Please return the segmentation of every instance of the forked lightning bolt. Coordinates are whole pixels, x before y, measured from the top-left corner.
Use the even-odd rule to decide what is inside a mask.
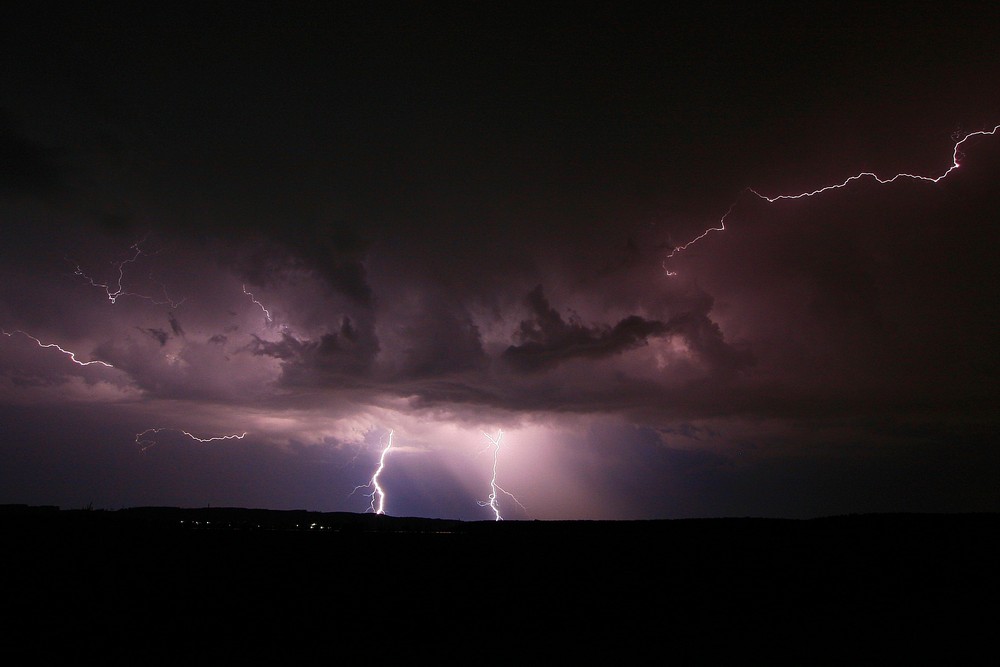
[[[707,228],[700,234],[684,244],[676,247],[667,255],[663,263],[663,268],[668,276],[673,276],[677,273],[668,269],[665,262],[712,233],[724,231],[726,220],[745,193],[750,193],[762,200],[771,203],[781,200],[806,198],[815,196],[831,190],[844,188],[854,182],[864,179],[870,179],[880,184],[889,184],[901,179],[905,179],[937,183],[948,177],[951,173],[960,167],[962,145],[972,137],[995,135],[1000,129],[1000,124],[991,129],[972,132],[957,138],[953,146],[951,165],[938,176],[930,176],[906,173],[900,173],[884,178],[873,172],[861,172],[847,178],[841,182],[820,187],[810,191],[794,194],[786,194],[771,196],[765,195],[750,187],[745,188],[721,218],[717,226]]]
[[[371,498],[370,507],[371,511],[377,514],[385,514],[385,493],[378,480],[385,466],[386,457],[392,447],[394,430],[390,430],[388,436],[387,444],[381,453],[378,466],[376,470],[368,483],[357,486],[352,490],[351,495],[359,489],[364,488],[372,489],[371,494],[365,494]]]
[[[15,333],[20,334],[32,340],[41,348],[53,348],[65,355],[75,364],[81,366],[99,365],[110,368],[115,368],[112,364],[100,360],[82,361],[78,360],[74,352],[65,349],[54,343],[44,343],[37,338],[21,330],[15,330],[11,332],[4,330],[0,330],[0,333],[8,337],[12,337]]]
[[[179,433],[192,440],[203,443],[227,440],[241,440],[247,436],[247,432],[239,434],[209,437],[205,438],[194,435],[186,430],[174,428],[162,428],[151,428],[135,435],[135,441],[142,451],[144,451],[158,442],[155,438],[151,437],[163,431],[171,431]]]
[[[502,430],[498,430],[496,437],[484,432],[483,434],[492,445],[493,453],[493,459],[491,483],[491,492],[487,501],[478,501],[479,505],[483,507],[489,506],[495,515],[495,521],[499,521],[503,520],[497,502],[497,492],[500,491],[508,496],[523,509],[527,510],[513,495],[498,485],[497,480],[497,466],[499,453],[503,434]]]
[[[132,256],[118,263],[117,268],[118,275],[116,284],[98,282],[83,271],[77,262],[74,274],[80,276],[92,286],[100,288],[104,290],[110,303],[115,304],[120,297],[130,296],[147,300],[157,305],[168,305],[172,308],[178,308],[185,299],[174,301],[167,295],[165,286],[161,285],[163,292],[163,301],[149,295],[127,291],[123,285],[127,265],[135,263],[140,257],[149,254],[142,250],[141,245],[146,239],[142,239],[129,247],[134,252]]]

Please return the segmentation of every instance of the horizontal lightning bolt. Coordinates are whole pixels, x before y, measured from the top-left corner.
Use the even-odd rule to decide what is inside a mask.
[[[123,285],[127,265],[134,263],[142,256],[150,256],[140,248],[145,239],[143,239],[129,247],[135,253],[129,258],[117,263],[118,276],[117,283],[113,286],[109,283],[102,283],[92,278],[84,272],[79,263],[73,262],[76,266],[74,273],[87,281],[90,285],[104,290],[110,303],[115,304],[118,299],[125,296],[130,296],[150,301],[157,305],[168,305],[172,308],[178,308],[186,299],[175,301],[167,295],[165,286],[160,283],[164,296],[164,301],[148,295],[126,291]]]
[[[162,427],[164,428],[151,428],[135,435],[135,442],[143,452],[147,449],[157,443],[157,439],[149,437],[164,431],[171,431],[179,433],[188,438],[194,441],[205,443],[228,440],[241,440],[247,436],[247,431],[240,434],[236,434],[203,438],[182,429]]]
[[[995,135],[1000,128],[1000,123],[991,129],[972,132],[958,138],[953,146],[951,165],[938,176],[930,176],[907,173],[899,173],[892,176],[883,178],[872,172],[862,172],[851,176],[839,183],[823,186],[810,191],[794,194],[787,194],[772,196],[765,195],[750,187],[744,188],[720,220],[718,226],[709,227],[700,234],[684,244],[676,247],[667,255],[663,263],[664,270],[668,276],[675,276],[677,273],[666,268],[666,260],[674,257],[713,232],[720,232],[726,229],[725,222],[743,195],[748,192],[762,200],[771,203],[781,200],[806,198],[815,196],[831,190],[840,189],[863,179],[871,179],[880,184],[889,184],[901,179],[905,179],[937,183],[943,180],[960,167],[962,145],[972,137]]]
[[[54,348],[68,357],[75,364],[81,366],[99,365],[110,368],[115,368],[112,364],[100,360],[82,361],[78,360],[74,352],[65,349],[54,343],[44,343],[37,338],[21,330],[15,330],[11,332],[0,330],[0,333],[8,337],[12,337],[15,333],[20,334],[32,340],[41,348]]]

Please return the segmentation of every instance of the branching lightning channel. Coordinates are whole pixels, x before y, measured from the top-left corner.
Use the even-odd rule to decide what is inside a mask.
[[[483,507],[489,506],[495,515],[495,521],[503,521],[497,501],[498,496],[497,491],[501,492],[509,497],[523,509],[527,511],[526,509],[515,496],[501,487],[497,482],[497,468],[499,453],[503,436],[503,431],[498,429],[497,435],[495,437],[485,432],[482,433],[492,445],[493,457],[491,484],[491,492],[487,501],[478,501],[479,505]]]
[[[750,187],[743,189],[719,221],[718,225],[710,227],[684,244],[673,248],[663,261],[663,267],[667,276],[675,276],[677,272],[667,269],[666,262],[713,232],[721,232],[726,230],[726,221],[744,194],[749,193],[766,202],[773,203],[782,200],[801,199],[815,196],[831,190],[840,189],[863,179],[869,179],[883,185],[906,179],[934,183],[938,183],[948,177],[951,173],[959,168],[963,157],[962,146],[968,139],[979,136],[991,136],[996,134],[1000,128],[999,124],[990,129],[971,132],[963,135],[955,135],[950,166],[937,176],[929,176],[902,172],[889,177],[881,177],[873,172],[861,172],[849,177],[838,183],[823,186],[809,191],[793,194],[784,194],[771,196],[763,194]]]
[[[20,334],[35,342],[40,348],[53,348],[65,355],[75,364],[81,366],[85,366],[98,365],[110,368],[115,368],[112,364],[100,360],[82,361],[78,360],[75,353],[60,346],[54,343],[44,343],[37,338],[21,330],[15,330],[11,332],[4,330],[0,330],[0,333],[8,337],[13,337],[14,334]]]
[[[246,432],[222,436],[215,436],[206,438],[197,436],[183,429],[161,427],[163,428],[151,428],[135,435],[135,441],[142,452],[159,442],[154,436],[164,431],[170,431],[179,433],[188,438],[194,441],[202,443],[230,440],[242,440],[249,434]]]
[[[172,308],[178,308],[185,300],[175,301],[168,296],[165,285],[160,284],[163,294],[162,300],[150,295],[127,291],[123,285],[125,278],[126,266],[135,263],[140,257],[151,255],[142,249],[141,245],[145,242],[145,238],[129,247],[133,254],[126,259],[117,263],[117,280],[115,284],[99,282],[85,273],[79,263],[73,262],[75,266],[74,275],[80,276],[90,285],[104,290],[111,304],[115,304],[120,297],[130,296],[150,301],[156,305],[168,305]]]
[[[370,497],[370,508],[373,513],[378,514],[385,514],[385,507],[386,495],[384,490],[379,483],[379,477],[385,467],[386,456],[392,448],[394,431],[390,430],[388,436],[387,443],[380,455],[378,466],[368,483],[357,486],[353,489],[350,495],[362,488],[371,489],[371,493],[365,494]]]

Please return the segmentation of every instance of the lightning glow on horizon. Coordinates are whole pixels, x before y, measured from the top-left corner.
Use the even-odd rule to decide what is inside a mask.
[[[495,521],[503,521],[497,502],[497,490],[508,496],[523,509],[527,511],[525,507],[519,502],[515,496],[501,487],[497,482],[497,465],[500,448],[503,435],[503,431],[498,429],[497,435],[494,437],[487,433],[483,432],[483,434],[492,445],[493,453],[493,459],[491,485],[491,492],[487,501],[478,501],[479,505],[483,507],[489,506],[494,513],[495,517]]]
[[[823,186],[810,191],[794,194],[787,194],[772,196],[765,195],[750,187],[744,188],[720,219],[718,226],[709,227],[697,236],[682,245],[674,247],[661,264],[668,277],[677,275],[676,271],[669,270],[666,265],[667,261],[713,232],[726,231],[725,222],[744,194],[748,192],[762,200],[771,203],[781,200],[808,198],[831,190],[843,188],[856,181],[866,178],[871,179],[883,185],[892,183],[900,179],[906,179],[937,183],[943,180],[960,167],[961,153],[961,146],[969,139],[976,136],[991,136],[996,134],[1000,128],[1000,123],[989,130],[982,130],[968,133],[960,137],[956,136],[952,151],[952,161],[950,166],[938,176],[929,176],[907,173],[899,173],[885,179],[872,172],[861,172],[845,179],[839,183]]]
[[[357,486],[352,490],[351,495],[359,489],[364,488],[372,489],[371,494],[365,494],[371,498],[370,509],[376,514],[385,514],[385,491],[379,484],[378,479],[384,468],[386,457],[392,447],[394,430],[390,430],[388,436],[388,440],[387,444],[381,453],[378,466],[368,483]]]
[[[109,283],[103,283],[99,282],[85,273],[79,263],[73,262],[76,266],[74,274],[80,276],[92,286],[100,288],[104,290],[111,304],[115,304],[120,297],[129,296],[147,300],[156,305],[168,305],[172,308],[178,308],[186,299],[175,301],[168,296],[165,286],[160,285],[163,292],[164,300],[159,300],[152,296],[139,293],[126,291],[123,285],[126,265],[134,263],[142,256],[150,255],[142,250],[141,245],[146,239],[145,238],[131,245],[129,249],[134,251],[133,255],[117,264],[118,279],[114,287]]]
[[[110,368],[115,368],[112,364],[99,360],[93,360],[84,362],[77,359],[75,353],[60,346],[54,343],[44,343],[37,338],[21,330],[15,330],[11,332],[4,330],[0,330],[0,333],[8,337],[13,337],[13,334],[18,333],[34,341],[40,348],[54,348],[68,357],[75,364],[81,366],[99,365]]]
[[[192,440],[203,443],[228,440],[241,440],[246,437],[249,433],[236,434],[203,438],[195,435],[183,429],[162,427],[160,428],[151,428],[135,435],[135,441],[142,452],[159,442],[155,439],[147,437],[150,434],[157,434],[163,431],[171,431],[179,433]]]

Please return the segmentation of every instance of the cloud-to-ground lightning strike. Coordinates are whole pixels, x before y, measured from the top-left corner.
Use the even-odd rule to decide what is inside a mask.
[[[367,494],[371,499],[370,506],[371,511],[377,514],[385,514],[385,494],[384,490],[380,485],[378,479],[384,468],[386,457],[392,447],[394,430],[390,430],[388,436],[387,444],[381,453],[378,466],[368,483],[357,486],[352,490],[351,495],[359,489],[364,488],[372,489],[371,493]]]
[[[480,506],[484,507],[489,506],[494,513],[495,517],[495,521],[503,521],[497,502],[497,492],[500,491],[508,496],[523,509],[527,511],[514,495],[500,487],[497,481],[497,465],[499,452],[503,435],[502,430],[498,430],[496,437],[484,432],[483,434],[492,445],[493,453],[493,459],[491,483],[491,492],[487,501],[478,501]]]
[[[40,348],[54,348],[68,357],[75,364],[81,366],[99,365],[110,368],[115,368],[112,364],[100,360],[82,361],[78,360],[74,352],[65,349],[54,343],[44,343],[37,338],[21,330],[15,330],[11,332],[4,330],[0,330],[0,333],[8,337],[12,337],[16,333],[20,334],[34,341]]]
[[[273,321],[272,317],[268,309],[258,300],[254,296],[251,292],[247,291],[245,284],[243,284],[242,289],[244,294],[248,296],[254,304],[255,304],[260,308],[263,313],[265,317],[267,322],[270,323]]]
[[[163,431],[171,431],[179,433],[192,440],[203,443],[227,440],[243,440],[247,435],[247,431],[240,434],[236,434],[203,438],[195,435],[183,429],[162,427],[160,428],[151,428],[135,435],[135,441],[142,452],[157,443],[157,440],[151,436],[158,434]]]
[[[92,286],[100,288],[104,290],[111,304],[115,304],[120,297],[129,296],[147,300],[157,305],[168,305],[172,308],[178,308],[185,300],[175,301],[167,295],[166,287],[161,284],[164,296],[162,301],[152,296],[139,293],[126,291],[123,285],[126,265],[134,263],[142,256],[150,254],[143,251],[141,246],[145,238],[130,246],[130,250],[134,251],[133,255],[117,264],[118,277],[116,285],[112,286],[110,282],[104,283],[99,282],[85,273],[79,263],[73,262],[76,266],[74,274],[80,276]]]
[[[952,160],[950,166],[938,176],[930,176],[907,173],[900,173],[884,178],[873,172],[861,172],[847,178],[839,183],[823,186],[807,192],[771,196],[765,195],[750,187],[744,188],[719,221],[718,226],[709,227],[700,234],[682,245],[674,247],[662,263],[667,276],[675,276],[676,272],[668,269],[665,262],[713,232],[726,231],[725,222],[744,194],[749,192],[760,199],[769,203],[785,200],[806,198],[818,195],[831,190],[844,188],[854,182],[867,178],[884,185],[903,179],[939,183],[960,167],[962,145],[970,138],[978,136],[991,136],[996,134],[1000,128],[999,124],[990,129],[971,132],[957,138],[952,148]]]

